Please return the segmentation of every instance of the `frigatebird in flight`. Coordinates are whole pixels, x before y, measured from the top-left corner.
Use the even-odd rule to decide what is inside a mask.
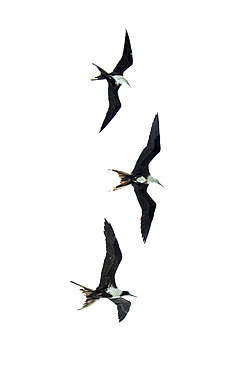
[[[139,157],[133,170],[130,174],[128,173],[112,169],[112,171],[117,172],[121,180],[120,184],[116,186],[113,190],[116,190],[131,184],[134,188],[135,193],[142,210],[141,223],[141,229],[142,237],[145,244],[153,218],[156,206],[156,204],[147,192],[148,184],[155,182],[162,186],[158,180],[153,178],[150,174],[149,169],[149,164],[154,157],[159,153],[161,148],[160,143],[159,123],[158,114],[156,114],[152,126],[150,133],[149,138],[147,145],[143,150]]]
[[[123,77],[123,72],[133,64],[132,50],[128,34],[126,29],[124,49],[122,56],[120,60],[114,69],[111,73],[107,73],[107,72],[97,65],[93,63],[100,71],[100,75],[91,80],[93,81],[106,79],[108,83],[108,93],[109,107],[102,125],[99,132],[101,132],[108,124],[117,113],[121,107],[120,98],[119,100],[118,91],[120,87],[123,83],[127,83],[129,86],[129,82]]]
[[[109,224],[105,218],[104,228],[104,232],[106,241],[106,255],[101,273],[101,276],[99,286],[94,290],[91,289],[79,284],[72,281],[71,282],[81,287],[81,291],[86,295],[86,300],[82,308],[79,309],[79,310],[89,306],[101,298],[107,298],[117,305],[119,322],[123,320],[127,314],[132,303],[122,297],[126,295],[135,296],[131,294],[127,291],[122,291],[118,289],[115,280],[115,274],[118,267],[122,259],[122,254],[118,242],[116,238],[112,227],[110,223]]]

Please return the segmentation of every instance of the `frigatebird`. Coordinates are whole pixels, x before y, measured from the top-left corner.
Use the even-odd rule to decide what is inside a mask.
[[[108,83],[108,93],[109,107],[102,125],[99,132],[101,132],[108,124],[117,113],[121,107],[120,98],[119,100],[118,91],[120,87],[123,83],[127,83],[129,86],[129,82],[123,77],[123,72],[133,64],[132,50],[128,34],[126,29],[124,49],[122,56],[120,60],[116,66],[111,73],[107,73],[107,72],[97,65],[93,63],[100,71],[100,75],[91,80],[93,81],[106,79]]]
[[[131,184],[133,187],[139,203],[142,209],[141,224],[141,229],[142,237],[145,244],[153,218],[156,206],[156,204],[147,192],[148,184],[155,182],[162,186],[158,180],[153,178],[150,174],[149,169],[149,164],[154,157],[159,153],[161,148],[160,143],[159,123],[158,114],[156,114],[152,126],[150,133],[149,138],[147,145],[143,150],[139,157],[133,170],[130,174],[125,172],[112,169],[112,171],[117,172],[121,180],[120,184],[116,186],[113,190],[116,190]]]
[[[122,254],[117,240],[112,227],[110,223],[105,219],[104,227],[104,231],[106,242],[106,255],[101,273],[101,276],[99,286],[94,290],[88,288],[73,281],[70,282],[81,287],[81,291],[86,295],[86,300],[82,307],[79,310],[89,306],[94,303],[101,298],[107,298],[117,305],[119,322],[123,320],[127,314],[132,303],[127,300],[121,297],[126,295],[135,296],[126,291],[122,291],[118,289],[115,280],[115,274],[118,267],[122,259]]]

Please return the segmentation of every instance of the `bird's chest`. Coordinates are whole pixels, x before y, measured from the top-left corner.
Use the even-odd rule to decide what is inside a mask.
[[[136,176],[134,180],[134,182],[141,184],[146,184],[147,182],[147,178],[143,176]]]
[[[122,291],[117,288],[115,288],[111,286],[109,286],[106,291],[106,293],[107,293],[112,297],[120,297],[122,292]]]
[[[116,84],[117,85],[121,85],[126,82],[126,80],[123,76],[119,75],[111,75],[111,76],[114,80]]]

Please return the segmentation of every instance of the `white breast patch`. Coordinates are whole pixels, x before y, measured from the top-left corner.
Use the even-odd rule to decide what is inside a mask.
[[[122,292],[122,291],[117,288],[115,288],[111,286],[105,291],[108,293],[113,297],[120,297]]]
[[[137,182],[142,183],[146,182],[146,178],[143,176],[139,177],[136,179]]]
[[[127,83],[126,79],[122,76],[120,75],[112,75],[112,76],[115,80],[118,86],[119,85],[120,85],[124,83]]]

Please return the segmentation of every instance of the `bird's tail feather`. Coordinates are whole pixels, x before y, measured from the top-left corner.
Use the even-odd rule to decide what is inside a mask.
[[[93,290],[84,286],[73,281],[70,282],[81,287],[81,289],[80,289],[86,296],[86,300],[81,308],[77,309],[80,310],[91,305],[97,301],[99,299],[92,298],[91,295],[93,291]]]
[[[90,80],[93,81],[94,81],[106,79],[106,78],[101,75],[97,76],[94,78]]]
[[[93,79],[90,80],[92,81],[106,79],[107,79],[108,75],[108,73],[100,67],[93,63],[92,64],[94,65],[98,68],[100,72],[101,72],[99,76],[97,76]]]
[[[113,188],[113,190],[117,190],[130,184],[131,184],[132,176],[131,174],[121,171],[120,171],[113,169],[111,170],[115,172],[119,175],[120,179],[120,184]]]

